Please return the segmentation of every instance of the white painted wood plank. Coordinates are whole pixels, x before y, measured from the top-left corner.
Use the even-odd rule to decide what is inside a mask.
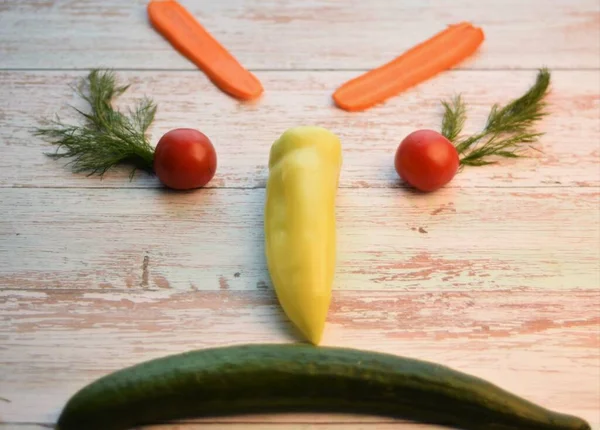
[[[105,289],[252,290],[269,288],[270,281],[264,258],[263,229],[264,189],[215,189],[179,194],[150,189],[6,189],[0,189],[0,210],[4,215],[0,225],[0,287],[26,289]],[[382,289],[405,290],[464,290],[533,288],[538,289],[597,289],[600,285],[600,219],[598,212],[600,194],[596,188],[558,189],[524,189],[449,189],[430,195],[420,195],[401,189],[340,189],[337,202],[338,262],[334,288],[342,290]]]
[[[159,109],[151,135],[152,145],[170,128],[193,127],[204,131],[215,144],[218,155],[217,172],[209,187],[263,187],[267,177],[268,154],[272,142],[289,127],[306,124],[322,125],[339,134],[342,140],[344,161],[341,177],[341,187],[396,187],[402,185],[393,167],[395,149],[405,136],[419,128],[440,128],[442,113],[440,101],[461,92],[469,106],[469,119],[465,133],[473,133],[480,130],[492,104],[506,102],[521,95],[534,82],[536,71],[502,72],[480,71],[464,71],[445,74],[378,107],[363,113],[346,113],[331,105],[331,93],[338,84],[351,76],[350,72],[263,72],[268,91],[262,100],[254,104],[240,104],[223,94],[204,78],[188,72],[123,72],[119,74],[123,81],[132,82],[132,88],[117,105],[123,107],[146,94],[158,101]],[[530,151],[528,159],[503,160],[496,166],[465,168],[447,187],[574,186],[600,185],[600,71],[555,71],[549,101],[552,114],[540,124],[539,130],[546,133],[539,144],[541,152]],[[65,160],[51,160],[44,153],[55,149],[31,134],[39,119],[52,117],[55,112],[72,120],[71,104],[83,107],[70,88],[84,72],[5,72],[0,74],[0,186],[158,187],[160,183],[154,178],[141,173],[130,183],[127,170],[117,170],[103,179],[72,174]]]
[[[383,64],[453,23],[469,20],[485,29],[486,40],[478,55],[461,66],[471,68],[534,68],[542,66],[569,68],[600,68],[600,6],[596,0],[557,0],[550,4],[545,0],[486,2],[471,0],[454,1],[451,6],[441,0],[425,2],[400,2],[392,0],[331,2],[326,0],[293,1],[267,0],[230,0],[224,1],[180,0],[200,22],[248,68],[277,69],[324,69],[370,68]],[[173,69],[178,68],[194,69],[193,65],[176,52],[148,23],[145,0],[126,1],[110,0],[4,0],[0,8],[0,66],[12,68],[78,68],[97,67]]]
[[[487,379],[549,408],[580,415],[598,427],[597,405],[600,400],[600,365],[600,317],[597,313],[600,297],[597,291],[514,290],[510,291],[481,291],[469,292],[335,291],[322,344],[362,348],[435,361]],[[272,292],[211,291],[95,292],[57,291],[33,292],[5,290],[0,292],[0,337],[3,347],[0,351],[0,395],[8,401],[0,402],[0,416],[7,422],[53,423],[66,400],[80,387],[107,373],[145,360],[192,349],[231,344],[267,342],[295,342],[297,338],[279,308]],[[339,415],[261,415],[209,420],[222,423],[241,422],[307,423],[316,422],[395,422],[388,419]]]

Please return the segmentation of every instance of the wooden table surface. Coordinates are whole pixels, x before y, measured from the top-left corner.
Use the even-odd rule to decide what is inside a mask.
[[[67,398],[88,382],[107,373],[144,360],[191,349],[239,343],[300,341],[278,307],[265,265],[262,224],[268,154],[271,143],[288,127],[312,123],[328,127],[342,138],[344,162],[338,197],[338,261],[333,300],[322,344],[357,347],[436,361],[487,379],[547,407],[582,416],[600,429],[600,3],[596,0],[418,1],[181,0],[186,7],[262,81],[267,91],[259,102],[242,104],[222,93],[194,66],[171,48],[148,24],[143,0],[3,0],[0,4],[0,418],[0,429],[38,430],[52,426]],[[63,163],[43,155],[52,148],[30,132],[40,119],[58,112],[66,119],[74,118],[69,106],[81,104],[70,86],[94,67],[110,67],[132,85],[118,106],[149,94],[160,106],[151,133],[153,143],[171,127],[198,127],[213,139],[220,160],[216,176],[206,189],[187,193],[166,192],[154,178],[140,173],[130,183],[126,169],[113,170],[103,179],[74,174]],[[503,160],[499,165],[465,169],[444,189],[428,195],[415,194],[398,182],[392,158],[400,140],[416,128],[438,128],[441,121],[440,100],[461,92],[469,106],[468,133],[480,128],[491,105],[518,96],[533,83],[537,68],[544,66],[552,70],[551,113],[539,127],[546,133],[529,159]],[[487,38],[478,54],[463,64],[368,111],[350,114],[331,106],[331,92],[344,81],[385,62],[452,23],[468,19],[483,28]],[[393,429],[434,428],[368,416],[310,414],[205,419],[161,429]]]

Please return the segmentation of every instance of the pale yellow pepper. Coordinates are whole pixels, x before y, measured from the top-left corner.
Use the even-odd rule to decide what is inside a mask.
[[[265,249],[268,268],[279,302],[287,316],[307,339],[315,345],[320,343],[329,308],[336,263],[336,226],[335,203],[342,161],[342,153],[340,139],[327,129],[314,126],[303,126],[288,129],[272,145],[269,161],[269,176],[266,189],[265,218]]]

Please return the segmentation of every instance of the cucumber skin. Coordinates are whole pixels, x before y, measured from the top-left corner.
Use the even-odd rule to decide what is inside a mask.
[[[591,430],[590,425],[580,418],[548,410],[504,390],[482,379],[433,363],[386,354],[344,348],[291,344],[252,344],[205,349],[159,358],[117,371],[92,382],[69,399],[59,418],[57,430],[125,430],[138,426],[198,417],[234,415],[244,413],[293,412],[340,412],[387,416],[469,430]]]

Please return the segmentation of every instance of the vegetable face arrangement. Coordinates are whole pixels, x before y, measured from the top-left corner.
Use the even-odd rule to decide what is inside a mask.
[[[247,345],[201,350],[160,358],[112,373],[83,388],[70,399],[59,417],[58,430],[126,430],[136,426],[186,418],[259,412],[324,411],[385,415],[471,430],[589,430],[591,426],[580,418],[547,410],[483,380],[437,364],[367,351],[319,346],[330,304],[336,259],[335,202],[342,162],[342,149],[339,137],[323,127],[303,126],[288,129],[271,145],[264,211],[265,251],[268,269],[278,300],[286,315],[312,345]],[[57,120],[36,132],[58,147],[54,158],[71,157],[74,171],[102,175],[114,165],[125,164],[156,174],[165,187],[180,190],[204,187],[215,176],[218,156],[209,138],[198,130],[187,128],[172,130],[163,135],[153,150],[146,135],[157,110],[150,98],[141,101],[126,113],[114,109],[111,102],[128,88],[117,84],[114,73],[93,70],[78,88],[90,111],[77,110],[84,124],[70,125]],[[394,162],[398,175],[413,187],[429,193],[449,183],[462,166],[478,166],[494,163],[490,156],[515,158],[541,135],[532,128],[546,113],[544,99],[550,83],[549,71],[541,69],[533,86],[523,95],[504,106],[493,105],[483,131],[468,137],[461,136],[467,110],[460,96],[443,104],[445,111],[440,131],[416,129],[397,146]],[[483,31],[466,22],[452,26],[385,65],[368,72],[342,85],[332,94],[337,106],[348,111],[363,111],[455,65],[475,52],[484,40]],[[220,89],[241,100],[256,99],[263,91],[262,85],[175,0],[152,0],[147,7],[151,23],[175,48],[201,68]]]
[[[125,430],[144,425],[188,418],[253,413],[315,411],[389,416],[468,430],[591,430],[589,424],[580,418],[545,409],[484,380],[434,363],[356,349],[277,344],[252,344],[199,350],[160,358],[117,371],[86,386],[71,398],[59,417],[57,430]]]

